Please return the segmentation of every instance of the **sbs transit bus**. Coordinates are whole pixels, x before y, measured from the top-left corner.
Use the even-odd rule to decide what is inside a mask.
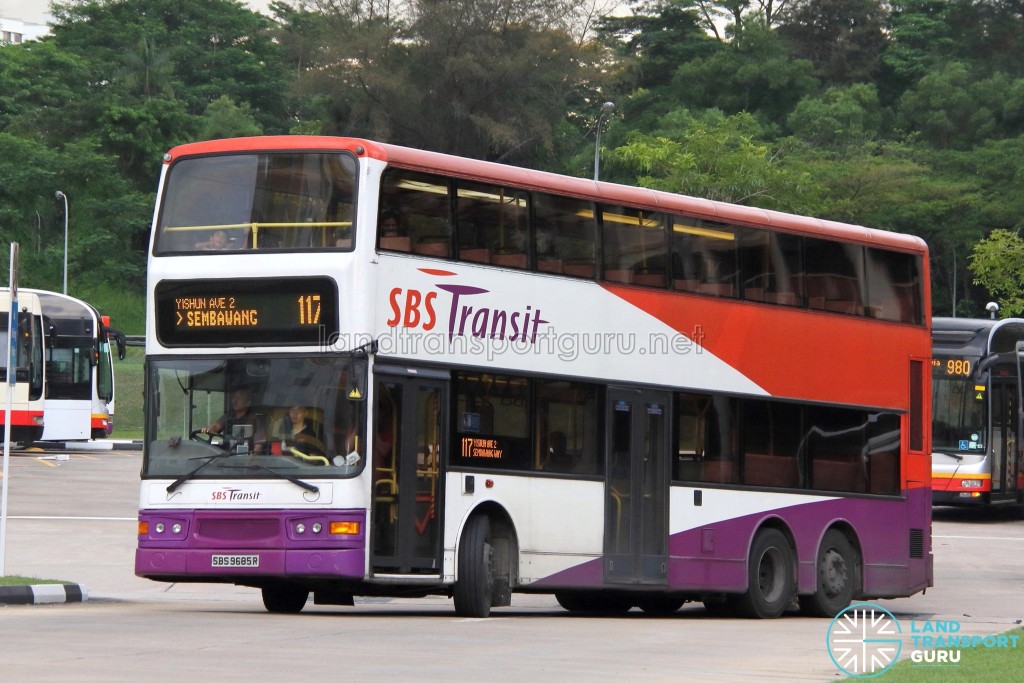
[[[1011,318],[1001,319],[935,318],[933,322],[932,492],[933,504],[983,506],[1024,505],[1024,454],[1020,442],[1023,427],[1021,414],[1022,360],[1021,351],[1024,344],[1024,319]]]
[[[125,339],[123,334],[109,327],[109,319],[86,302],[60,293],[22,288],[22,292],[30,291],[38,297],[48,339],[45,361],[46,370],[44,411],[45,423],[41,441],[72,441],[105,438],[112,433],[115,407],[115,391],[111,344],[115,346],[120,360],[125,356]]]
[[[919,238],[804,217],[478,161],[357,139],[293,136],[221,140],[178,146],[165,155],[147,269],[146,424],[135,573],[158,581],[234,583],[259,588],[268,611],[299,612],[306,603],[352,605],[354,596],[452,596],[457,614],[481,618],[519,593],[548,593],[573,612],[674,611],[688,601],[752,617],[779,617],[795,598],[806,614],[833,616],[856,598],[907,597],[932,585],[930,462],[930,317],[927,248]]]
[[[18,310],[17,319],[12,327],[15,338],[13,349],[8,336],[9,321],[12,310],[11,290],[3,287],[0,291],[0,382],[8,383],[11,361],[14,361],[15,384],[11,391],[11,426],[9,437],[11,442],[24,443],[35,441],[41,437],[44,427],[44,389],[45,371],[43,359],[46,351],[46,345],[39,299],[34,293],[19,288],[16,297]],[[6,432],[5,411],[0,409],[0,424]],[[1,391],[7,391],[5,385]]]

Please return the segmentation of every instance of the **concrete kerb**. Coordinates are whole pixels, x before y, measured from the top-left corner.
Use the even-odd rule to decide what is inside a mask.
[[[50,442],[35,442],[29,445],[26,450],[37,449],[46,451],[59,450],[94,451],[125,450],[142,450],[143,440],[105,440],[62,442],[58,441]]]
[[[0,586],[0,605],[33,605],[84,602],[88,599],[85,586],[78,584],[35,584],[25,585]]]

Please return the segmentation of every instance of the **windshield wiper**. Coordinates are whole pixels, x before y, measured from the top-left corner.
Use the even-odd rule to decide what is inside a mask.
[[[227,453],[219,453],[209,456],[205,456],[205,460],[198,466],[189,472],[183,475],[169,485],[166,489],[167,493],[171,493],[209,464],[215,460],[229,457],[233,454]]]
[[[314,493],[319,493],[320,489],[316,486],[303,481],[296,477],[265,466],[258,463],[245,464],[247,465],[227,466],[231,469],[257,469],[271,473],[277,477],[288,481],[304,489]]]
[[[933,449],[938,453],[949,456],[955,459],[959,462],[964,460],[964,456],[957,453],[945,451],[946,450]]]

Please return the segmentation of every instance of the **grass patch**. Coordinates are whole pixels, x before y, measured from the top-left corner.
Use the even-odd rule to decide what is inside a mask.
[[[974,683],[981,680],[987,683],[1014,682],[1021,680],[1021,659],[1024,648],[1024,628],[1017,628],[1004,634],[1009,640],[1009,647],[988,648],[983,646],[957,650],[961,661],[953,664],[934,664],[916,663],[910,660],[906,646],[899,662],[879,679],[887,683],[931,683],[935,681]]]
[[[59,584],[66,585],[72,583],[67,581],[18,576],[0,576],[0,586],[40,585],[45,584]]]
[[[144,414],[143,407],[144,348],[132,346],[127,348],[126,359],[118,360],[115,356],[113,363],[115,382],[115,397],[116,403],[112,438],[121,439],[143,439]]]
[[[103,283],[96,283],[87,285],[77,286],[68,294],[88,302],[98,310],[100,314],[110,318],[110,326],[128,335],[145,335],[145,287],[134,288],[122,288]]]

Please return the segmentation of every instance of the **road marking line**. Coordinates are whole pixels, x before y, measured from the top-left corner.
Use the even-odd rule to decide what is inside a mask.
[[[947,539],[970,540],[999,541],[1024,541],[1024,537],[1000,537],[978,536],[941,535],[933,535],[933,539]]]

